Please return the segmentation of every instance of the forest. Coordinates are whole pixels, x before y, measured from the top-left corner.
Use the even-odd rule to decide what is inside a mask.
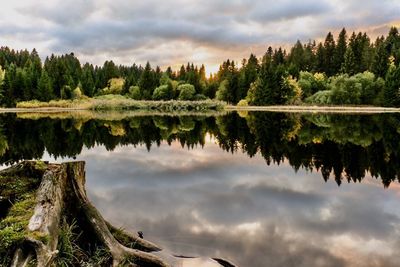
[[[0,47],[0,105],[4,107],[15,107],[18,102],[34,100],[45,102],[62,99],[80,99],[96,97],[104,95],[121,95],[127,98],[138,100],[195,100],[216,99],[240,106],[253,105],[257,106],[270,105],[308,104],[327,105],[366,105],[400,107],[400,35],[396,27],[392,27],[387,36],[380,36],[374,41],[364,32],[348,34],[344,27],[336,39],[330,31],[323,42],[310,41],[304,44],[298,41],[287,51],[281,47],[276,49],[269,47],[260,59],[252,53],[248,59],[243,59],[240,66],[238,62],[228,59],[221,64],[218,72],[207,76],[205,66],[195,66],[192,62],[181,66],[179,70],[174,70],[170,67],[163,70],[157,65],[154,69],[148,61],[144,67],[136,64],[129,66],[117,65],[112,61],[106,61],[101,67],[88,63],[82,64],[73,53],[58,56],[53,54],[42,61],[36,49],[16,51],[7,47]]]

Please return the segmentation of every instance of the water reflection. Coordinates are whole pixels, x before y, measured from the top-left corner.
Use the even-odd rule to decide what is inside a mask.
[[[399,188],[396,183],[384,191],[380,182],[370,177],[366,178],[362,184],[350,184],[338,189],[336,182],[321,183],[318,172],[311,174],[301,169],[295,176],[292,169],[287,163],[267,167],[263,158],[257,154],[252,160],[242,154],[232,154],[221,151],[216,144],[207,143],[203,149],[182,150],[176,141],[171,147],[164,143],[150,152],[143,146],[135,148],[130,146],[117,148],[111,155],[103,148],[84,151],[79,158],[88,161],[88,189],[91,198],[104,216],[116,224],[131,230],[142,230],[146,237],[162,245],[175,254],[182,255],[224,257],[241,266],[287,266],[397,266],[400,259],[396,251],[399,244],[400,212],[398,208]],[[185,166],[185,172],[168,165]]]
[[[91,148],[101,144],[111,151],[121,145],[144,145],[149,150],[163,141],[169,144],[176,141],[183,147],[192,148],[199,146],[204,147],[206,136],[212,136],[223,150],[233,152],[242,151],[250,157],[260,153],[268,165],[272,163],[279,164],[286,159],[296,172],[300,169],[311,171],[319,171],[325,181],[332,177],[339,185],[345,180],[359,182],[369,173],[374,177],[380,177],[384,186],[387,187],[398,178],[400,167],[399,153],[400,149],[400,117],[396,115],[370,115],[366,116],[346,115],[304,115],[260,112],[250,114],[244,118],[235,113],[217,117],[199,117],[183,116],[179,117],[159,116],[146,116],[127,118],[120,120],[101,120],[73,118],[67,119],[49,119],[43,118],[23,119],[10,115],[3,115],[1,119],[3,127],[0,136],[0,162],[12,163],[24,159],[41,158],[45,150],[54,157],[73,157],[79,155],[84,147]],[[184,172],[184,168],[178,164],[174,166]]]
[[[103,216],[114,224],[133,231],[141,230],[148,239],[160,244],[173,254],[181,255],[225,258],[240,266],[396,266],[400,260],[397,250],[400,244],[400,210],[398,206],[400,187],[398,182],[400,117],[392,115],[356,116],[322,115],[291,115],[275,113],[252,113],[244,118],[234,113],[219,117],[137,117],[120,120],[63,119],[59,120],[17,118],[13,115],[2,116],[1,161],[10,163],[25,158],[53,158],[74,157],[87,162],[87,189],[90,197]],[[337,187],[344,181],[350,181],[345,186]]]

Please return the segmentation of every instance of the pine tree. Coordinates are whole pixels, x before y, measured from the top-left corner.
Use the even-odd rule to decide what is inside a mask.
[[[346,73],[350,75],[352,75],[356,73],[357,65],[355,56],[351,47],[348,47],[345,54],[344,59],[344,61],[341,68],[341,72]]]
[[[41,101],[48,101],[52,99],[53,97],[53,88],[48,74],[47,71],[43,69],[41,73],[41,75],[38,81],[38,86],[36,94],[36,98]]]
[[[317,48],[315,62],[315,66],[314,68],[315,72],[325,72],[325,68],[324,63],[325,65],[325,58],[324,60],[325,54],[325,50],[322,44],[323,43],[319,43]]]
[[[140,88],[143,99],[150,100],[153,94],[153,92],[156,86],[155,84],[153,71],[149,62],[147,62],[144,70],[141,76],[138,84]]]
[[[390,67],[386,76],[386,86],[384,92],[384,102],[385,106],[398,107],[400,106],[400,66],[396,67],[393,63]]]
[[[329,76],[331,76],[335,74],[335,64],[334,60],[335,52],[335,43],[334,38],[331,32],[329,32],[325,40],[324,45],[324,72]]]
[[[2,89],[4,96],[1,103],[7,107],[10,107],[15,106],[15,94],[14,90],[15,86],[16,68],[16,66],[12,62],[7,68],[5,72],[4,79],[2,85]]]
[[[389,55],[384,45],[380,44],[376,49],[376,53],[374,57],[374,63],[372,66],[372,71],[379,77],[385,77],[389,67]]]
[[[94,70],[93,65],[86,63],[83,68],[82,71],[82,76],[80,80],[82,85],[82,88],[84,95],[91,97],[95,94],[95,84],[93,76],[94,76]]]
[[[337,42],[337,44],[335,50],[334,58],[335,70],[335,74],[341,71],[342,64],[344,63],[345,59],[345,55],[347,48],[347,33],[345,28],[343,28],[339,35]]]
[[[398,64],[400,63],[400,35],[398,30],[396,27],[392,27],[389,32],[388,36],[385,42],[387,51],[389,55],[393,56],[395,60],[395,63]]]
[[[298,71],[303,70],[304,70],[305,64],[304,59],[305,61],[304,52],[305,52],[303,47],[302,43],[298,40],[291,50],[291,51],[288,57],[288,63],[295,67]]]

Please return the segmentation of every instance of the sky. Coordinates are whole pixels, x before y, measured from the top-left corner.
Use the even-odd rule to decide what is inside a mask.
[[[125,1],[121,0],[53,0],[47,1],[15,0],[3,2],[0,11],[0,46],[9,46],[16,49],[31,49],[36,48],[42,57],[55,53],[57,54],[74,52],[83,63],[87,61],[100,66],[105,60],[112,60],[118,64],[130,65],[135,62],[143,65],[148,61],[163,68],[170,66],[175,68],[187,62],[198,64],[205,64],[208,72],[215,71],[220,63],[228,58],[240,61],[253,53],[260,57],[266,50],[268,46],[280,46],[287,47],[299,40],[305,42],[311,39],[321,40],[330,31],[336,33],[345,26],[349,31],[366,31],[373,36],[387,34],[391,26],[400,26],[400,0],[306,0],[300,1],[278,0],[172,0],[168,1],[140,0]]]

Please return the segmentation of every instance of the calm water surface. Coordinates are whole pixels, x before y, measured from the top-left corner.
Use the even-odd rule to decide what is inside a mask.
[[[345,116],[333,115],[289,115],[274,113],[250,113],[246,117],[234,113],[221,117],[137,117],[120,120],[46,119],[18,118],[14,115],[2,116],[2,162],[11,163],[22,159],[41,158],[62,161],[75,157],[87,163],[87,189],[90,199],[106,219],[115,225],[133,231],[141,230],[146,238],[159,244],[172,254],[205,257],[222,257],[239,266],[399,266],[400,226],[400,187],[397,179],[400,169],[400,116],[392,115]]]

